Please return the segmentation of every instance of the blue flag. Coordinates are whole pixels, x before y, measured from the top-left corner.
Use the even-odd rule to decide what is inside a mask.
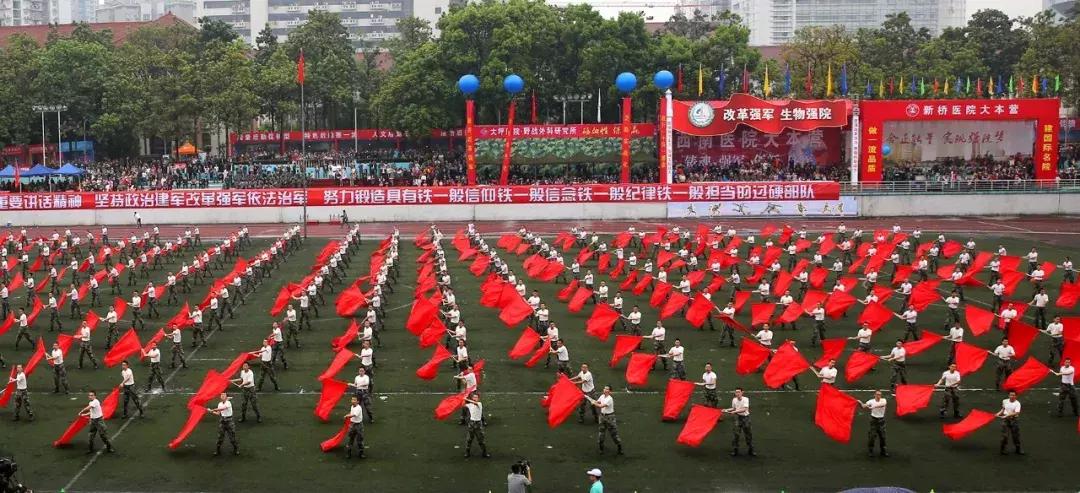
[[[1000,95],[1004,94],[1005,90],[1003,79],[1001,75],[999,74],[996,87],[995,88],[995,94],[1000,96]]]
[[[865,97],[869,99],[872,95],[872,86],[871,82],[867,79],[865,90]]]
[[[909,92],[912,96],[913,95],[917,94],[918,90],[915,77],[913,76],[911,79],[909,87]]]
[[[962,80],[960,77],[957,77],[955,85],[955,91],[957,95],[961,95],[963,93],[963,89]]]
[[[841,70],[839,86],[839,91],[841,95],[846,96],[848,92],[848,82],[847,77],[846,64],[843,64]]]
[[[719,70],[719,75],[717,79],[718,86],[717,87],[718,95],[721,99],[725,96],[726,80],[726,75],[725,71],[722,66]]]
[[[792,78],[790,69],[790,65],[786,65],[785,75],[784,82],[784,95],[790,95],[792,91],[791,90]]]
[[[1041,89],[1041,94],[1046,95],[1048,95],[1049,91],[1049,81],[1047,77],[1043,76],[1041,79],[1040,83]]]

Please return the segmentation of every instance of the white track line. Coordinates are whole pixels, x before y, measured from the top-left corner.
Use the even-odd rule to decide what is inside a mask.
[[[383,396],[444,396],[456,394],[452,391],[442,392],[428,391],[391,391],[374,393],[374,397]],[[531,396],[546,395],[544,391],[487,391],[482,394],[490,396]],[[775,394],[818,393],[819,389],[788,390],[746,390],[745,394]],[[316,390],[308,391],[300,391],[274,392],[268,391],[259,393],[265,396],[308,396],[319,395],[321,391]],[[640,395],[664,395],[665,391],[647,390],[630,390],[625,388],[614,392],[623,394]],[[1003,392],[992,388],[960,388],[960,392]],[[153,395],[188,396],[195,395],[195,392],[186,391],[182,392],[153,393]],[[840,389],[846,392],[875,392],[882,389],[869,388],[867,389]],[[1058,392],[1057,387],[1030,388],[1028,391],[1041,391]],[[734,392],[735,388],[728,389],[717,389],[718,392]],[[934,392],[944,392],[940,389],[935,389]],[[48,394],[48,392],[40,392],[40,394]]]
[[[980,221],[974,221],[974,222],[985,225],[992,226],[999,226],[1027,233],[1031,233],[1031,230],[1024,228],[1019,227],[1010,225],[1003,222],[1001,224],[997,224],[988,222]]]

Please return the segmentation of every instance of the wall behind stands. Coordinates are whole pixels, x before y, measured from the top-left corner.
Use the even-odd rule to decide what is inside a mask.
[[[345,208],[351,220],[360,222],[563,220],[589,219],[594,220],[635,219],[651,220],[668,218],[667,203],[616,204],[606,203],[586,204],[431,205],[427,206],[357,206]],[[885,195],[857,197],[860,215],[866,217],[925,216],[1080,214],[1080,194],[1015,194],[956,195]],[[145,224],[288,223],[300,221],[302,211],[300,207],[254,207],[250,208],[183,208],[139,209]],[[133,222],[134,208],[101,210],[25,211],[4,213],[0,223],[21,226],[128,224]],[[342,207],[314,206],[308,208],[311,221],[330,222],[332,215],[340,214]]]

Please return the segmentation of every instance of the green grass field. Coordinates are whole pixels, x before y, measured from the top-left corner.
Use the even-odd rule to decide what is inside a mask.
[[[666,375],[655,371],[645,389],[626,391],[622,365],[609,369],[610,346],[585,335],[583,327],[592,307],[571,315],[554,295],[562,286],[528,281],[529,289],[537,288],[560,324],[574,363],[591,362],[598,385],[613,385],[626,456],[597,455],[595,425],[578,424],[574,416],[557,429],[548,429],[539,400],[554,378],[553,369],[527,368],[505,356],[521,331],[504,327],[493,310],[479,306],[478,281],[445,242],[460,306],[469,329],[470,354],[488,361],[483,386],[491,459],[463,458],[464,430],[454,417],[442,423],[431,416],[436,403],[457,389],[446,364],[435,381],[421,381],[412,373],[430,356],[402,326],[409,313],[418,251],[403,234],[400,286],[388,299],[384,348],[377,351],[375,424],[365,426],[368,459],[345,461],[343,452],[321,453],[318,443],[336,433],[346,406],[343,399],[327,424],[312,416],[320,386],[315,379],[332,358],[328,340],[341,334],[349,322],[333,316],[332,295],[312,331],[301,332],[304,349],[288,351],[289,370],[278,372],[283,390],[259,395],[265,422],[238,424],[242,456],[213,457],[217,418],[208,417],[177,451],[166,448],[186,419],[185,403],[209,368],[222,369],[239,351],[254,350],[269,331],[269,308],[279,287],[302,278],[327,239],[311,238],[249,298],[222,332],[213,333],[208,347],[189,354],[191,369],[168,373],[169,393],[145,395],[147,418],[109,421],[117,455],[85,456],[85,431],[66,449],[51,445],[85,404],[85,389],[107,390],[120,382],[119,369],[77,370],[77,346],[67,355],[72,395],[53,395],[49,368],[42,367],[30,378],[37,421],[10,422],[13,405],[0,412],[0,450],[17,457],[23,482],[37,490],[100,491],[330,491],[336,490],[473,492],[502,491],[510,464],[521,458],[534,463],[535,491],[587,491],[586,468],[601,467],[608,491],[831,491],[860,486],[902,486],[921,491],[1076,491],[1080,481],[1068,466],[1080,460],[1076,418],[1056,418],[1056,379],[1052,376],[1022,397],[1024,412],[1021,427],[1028,456],[998,456],[999,426],[995,423],[956,443],[944,438],[936,411],[939,397],[913,417],[895,418],[891,401],[888,422],[890,459],[866,458],[867,414],[858,414],[848,446],[831,441],[812,424],[817,384],[805,373],[802,392],[766,390],[759,374],[740,377],[733,372],[738,350],[718,347],[719,332],[697,331],[677,316],[666,321],[669,341],[680,336],[687,348],[687,373],[696,380],[705,361],[711,361],[720,377],[721,403],[729,402],[732,388],[746,386],[751,397],[757,458],[730,457],[731,420],[722,421],[699,449],[675,443],[683,422],[659,421]],[[910,383],[936,382],[946,357],[945,343],[909,360]],[[1003,394],[990,390],[968,390],[962,393],[962,409],[998,410]],[[872,388],[889,385],[887,366],[842,389],[866,400]],[[1033,246],[1028,239],[976,237],[981,249],[1003,244],[1015,255]],[[799,332],[777,331],[777,338],[794,338],[811,362],[821,350],[809,347],[809,323],[802,320]],[[893,321],[874,340],[875,353],[883,354],[903,329],[901,321]],[[30,349],[13,350],[15,330],[0,339],[0,347],[9,363],[26,361]],[[922,312],[919,325],[939,332],[946,313],[939,303]],[[963,382],[968,389],[987,389],[993,386],[993,369],[990,363]],[[353,278],[366,274],[366,257],[378,242],[366,239],[348,274]],[[828,336],[854,335],[857,305],[849,318],[830,323]],[[656,316],[646,297],[626,294],[628,307],[638,302],[645,313],[645,326],[651,326]],[[1068,253],[1062,247],[1038,243],[1041,259],[1059,261]],[[1047,336],[1038,337],[1031,352],[1044,360],[1050,345]],[[996,332],[977,338],[966,340],[990,349],[998,343]],[[987,290],[968,289],[969,303],[989,303]],[[45,313],[34,330],[52,341]],[[104,331],[95,334],[95,353],[104,355]],[[134,370],[142,387],[149,370],[140,364]],[[1032,289],[1022,284],[1016,297],[1028,301]],[[199,285],[190,298],[196,304],[207,290]],[[140,336],[145,340],[159,327],[151,322]],[[338,376],[345,380],[355,374],[355,362]],[[177,308],[165,306],[160,324]],[[162,282],[166,271],[155,271],[152,278]],[[726,287],[714,300],[726,299],[730,292]],[[1057,272],[1049,285],[1056,287],[1061,278]],[[748,323],[749,310],[738,318]],[[69,332],[76,322],[64,320]]]

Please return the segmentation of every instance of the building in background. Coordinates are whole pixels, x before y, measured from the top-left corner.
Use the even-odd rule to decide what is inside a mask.
[[[1043,10],[1052,10],[1061,20],[1074,18],[1078,12],[1077,13],[1078,2],[1075,0],[1043,0]]]
[[[50,19],[50,12],[51,8],[48,0],[0,0],[0,26],[22,26],[47,24]]]
[[[159,18],[167,13],[171,13],[188,22],[194,24],[196,7],[194,0],[105,0],[103,4],[96,5],[95,16],[98,22],[127,22],[148,21]],[[94,2],[97,0],[88,0]]]

